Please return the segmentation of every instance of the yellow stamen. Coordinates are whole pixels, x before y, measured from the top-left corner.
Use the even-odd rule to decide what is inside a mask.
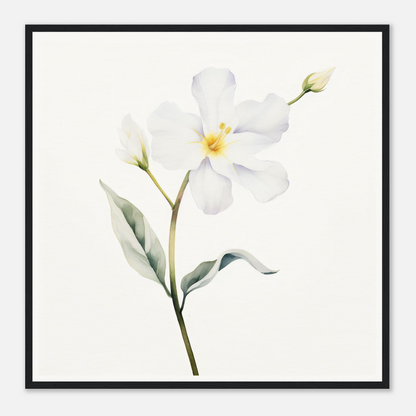
[[[202,141],[198,141],[188,142],[189,144],[194,143],[200,143],[205,154],[205,158],[210,155],[215,156],[224,156],[224,151],[227,146],[232,143],[225,143],[225,137],[232,131],[232,127],[226,127],[226,123],[220,123],[219,127],[221,131],[218,133],[209,133],[204,136],[195,129],[193,129],[202,139]]]
[[[216,151],[220,148],[224,147],[223,140],[231,131],[232,130],[231,127],[227,127],[225,130],[225,136],[222,128],[220,133],[217,137],[214,143],[210,144],[209,147],[211,150]],[[224,126],[225,128],[225,123],[221,123],[219,127]]]
[[[205,137],[199,133],[196,129],[193,128],[193,129],[201,138],[205,140]]]

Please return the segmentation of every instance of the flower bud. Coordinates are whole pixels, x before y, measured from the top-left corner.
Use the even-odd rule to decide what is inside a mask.
[[[133,121],[129,113],[122,121],[122,128],[118,130],[120,141],[125,150],[120,149],[116,149],[116,153],[119,158],[125,162],[131,164],[138,166],[143,170],[147,170],[149,166],[148,157],[147,155],[149,151],[146,137],[144,131],[140,128],[138,124]]]
[[[321,92],[328,83],[330,79],[335,68],[332,68],[326,71],[311,73],[303,82],[302,87],[304,91]]]

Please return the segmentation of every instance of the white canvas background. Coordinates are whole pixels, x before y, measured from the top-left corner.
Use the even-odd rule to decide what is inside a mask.
[[[120,161],[113,152],[119,145],[116,130],[128,112],[145,126],[146,118],[163,101],[175,101],[183,111],[199,112],[190,91],[192,76],[209,66],[229,68],[237,77],[236,103],[252,98],[261,102],[270,91],[290,100],[300,93],[302,80],[312,72],[337,67],[325,93],[309,94],[291,107],[290,126],[278,145],[259,156],[280,161],[287,170],[291,184],[287,192],[271,203],[259,204],[246,189],[233,185],[234,204],[218,216],[206,216],[197,208],[188,189],[179,214],[177,241],[177,280],[203,261],[212,260],[229,247],[246,249],[269,267],[281,270],[274,276],[261,276],[244,261],[236,262],[221,272],[210,285],[189,295],[184,315],[200,372],[199,380],[225,380],[376,381],[381,379],[381,34],[372,33],[36,33],[34,47],[34,380],[191,380],[189,365],[170,299],[158,285],[139,276],[126,262],[111,228],[109,207],[99,179],[140,208],[167,249],[170,208],[144,172]],[[173,200],[186,172],[167,171],[151,159],[151,169]]]

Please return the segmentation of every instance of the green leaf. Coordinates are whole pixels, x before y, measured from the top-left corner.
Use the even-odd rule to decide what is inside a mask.
[[[111,217],[113,230],[121,246],[126,259],[130,266],[142,276],[152,280],[162,285],[169,296],[171,296],[165,284],[166,257],[162,247],[156,235],[141,211],[128,201],[120,197],[109,187],[100,181],[100,183],[107,195],[111,210]]]
[[[243,259],[258,271],[263,274],[273,274],[277,272],[268,268],[261,263],[253,256],[249,253],[243,250],[227,250],[219,256],[217,260],[204,262],[197,266],[195,270],[183,277],[181,284],[181,288],[184,294],[182,309],[184,304],[186,296],[193,291],[206,285],[211,282],[218,272],[231,263],[236,260]]]

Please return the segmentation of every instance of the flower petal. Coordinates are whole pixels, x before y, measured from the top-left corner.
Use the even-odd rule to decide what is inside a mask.
[[[127,142],[127,151],[132,158],[138,158],[136,159],[142,162],[143,159],[142,142],[138,134],[135,130],[132,130],[129,138]]]
[[[129,135],[130,135],[131,131],[136,130],[134,131],[138,131],[141,129],[140,128],[137,123],[134,122],[131,116],[131,114],[129,114],[125,116],[122,122],[122,130]]]
[[[200,113],[204,123],[205,134],[220,132],[219,124],[224,123],[233,129],[237,128],[238,120],[234,104],[234,92],[236,87],[234,75],[227,69],[223,69],[207,68],[193,78],[192,93],[198,102]]]
[[[198,207],[203,210],[205,214],[214,215],[228,208],[232,204],[233,200],[231,192],[232,185],[229,179],[216,173],[211,166],[210,160],[207,157],[201,164],[198,169],[191,171],[190,176],[190,188],[194,199]]]
[[[214,171],[219,174],[226,177],[234,182],[241,183],[240,176],[239,178],[239,173],[236,169],[237,164],[232,163],[229,159],[222,157],[219,157],[210,159],[211,165]],[[255,165],[255,170],[259,171],[260,170],[264,171],[270,166],[271,162],[267,161],[264,161],[253,158],[253,162],[255,162],[250,165]],[[248,160],[244,161],[248,164],[247,161]],[[248,166],[247,169],[252,170],[248,168]]]
[[[263,170],[268,166],[269,162],[259,160],[253,155],[266,148],[271,144],[273,144],[273,140],[268,137],[254,133],[246,132],[244,133],[236,133],[229,137],[228,142],[229,143],[225,149],[224,154],[234,163],[243,165],[252,170]]]
[[[243,186],[252,192],[255,198],[260,202],[267,202],[272,200],[284,192],[285,192],[289,185],[286,171],[280,163],[273,161],[275,162],[270,162],[270,166],[264,171],[254,171],[240,165],[235,164],[234,167]]]
[[[208,155],[210,159],[212,167],[216,172],[234,181],[239,182],[238,172],[234,169],[234,164],[241,165],[251,170],[259,171],[263,171],[271,165],[271,162],[257,159],[255,156],[256,153],[274,142],[270,138],[253,133],[239,133],[237,134],[227,136],[224,147],[221,153],[218,154],[214,152]]]
[[[148,121],[148,129],[153,136],[152,145],[152,157],[167,169],[197,169],[204,157],[204,153],[200,143],[202,140],[200,134],[203,134],[202,122],[200,118],[193,114],[182,112],[177,105],[173,103],[165,102],[159,106],[157,110],[150,115]]]
[[[116,149],[115,151],[117,156],[123,161],[127,163],[132,164],[137,166],[137,162],[132,158],[131,157],[127,151],[120,149]]]
[[[118,129],[119,138],[121,143],[126,150],[127,148],[127,144],[129,136],[127,134],[124,130],[120,129]]]
[[[282,135],[288,128],[288,119],[290,110],[290,106],[286,103],[284,99],[274,94],[269,94],[263,102],[261,103],[251,100],[240,103],[236,108],[237,113],[240,120],[239,124],[235,130],[235,133],[248,132],[257,133],[271,138],[276,142],[280,140]]]
[[[122,144],[132,158],[138,160],[143,163],[149,153],[148,142],[145,133],[141,127],[135,122],[133,120],[130,114],[126,115],[122,122],[122,129],[118,129],[119,137]]]

